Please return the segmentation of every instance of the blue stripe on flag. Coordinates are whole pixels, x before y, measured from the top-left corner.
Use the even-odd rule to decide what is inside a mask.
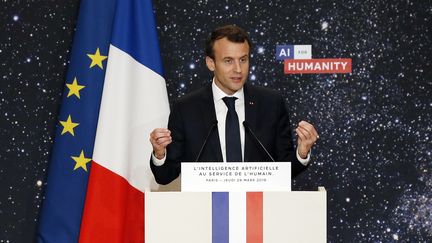
[[[67,121],[70,115],[72,123],[79,124],[68,131],[75,132],[65,132],[64,125],[58,124],[54,145],[52,150],[48,172],[47,185],[45,189],[45,197],[41,211],[37,236],[37,242],[78,242],[79,233],[90,166],[87,160],[92,158],[94,143],[107,59],[101,61],[102,69],[97,65],[90,68],[91,60],[87,54],[94,55],[99,47],[100,55],[108,56],[116,0],[82,0],[78,20],[66,81],[70,86],[76,78],[77,85],[86,86],[78,91],[79,95],[71,94],[70,88],[66,86],[63,96],[61,109],[58,117],[59,121]],[[80,165],[75,160],[87,162]]]
[[[127,1],[118,1],[117,6],[116,18],[114,22],[112,44],[130,55],[139,62],[160,75],[163,76],[163,71],[156,30],[153,26],[156,26],[153,15],[141,14],[143,12],[152,12],[152,1],[141,1],[143,0]],[[155,48],[144,48],[150,46]],[[126,36],[124,33],[131,33]]]
[[[212,243],[229,243],[229,192],[213,192],[212,195]]]

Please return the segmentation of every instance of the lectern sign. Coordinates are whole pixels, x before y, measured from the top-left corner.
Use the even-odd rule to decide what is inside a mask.
[[[193,191],[197,192],[204,191],[212,191],[214,192],[221,191],[291,191],[291,162],[241,162],[237,163],[205,162],[183,162],[181,166],[182,175],[181,180],[182,191]]]

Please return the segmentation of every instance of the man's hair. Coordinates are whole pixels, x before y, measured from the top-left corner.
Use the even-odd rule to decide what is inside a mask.
[[[205,54],[211,58],[214,59],[214,49],[213,49],[215,41],[226,37],[229,41],[237,43],[244,43],[246,40],[251,50],[251,41],[250,41],[248,33],[246,31],[239,27],[234,25],[226,25],[216,28],[207,38],[205,44]]]

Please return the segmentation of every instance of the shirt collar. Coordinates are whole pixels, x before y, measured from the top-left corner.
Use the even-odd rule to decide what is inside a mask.
[[[218,101],[227,96],[232,97],[236,97],[240,100],[243,101],[244,99],[244,89],[243,87],[236,92],[232,95],[228,95],[225,93],[216,85],[214,79],[216,78],[213,78],[212,85],[212,89],[213,97],[214,101]]]

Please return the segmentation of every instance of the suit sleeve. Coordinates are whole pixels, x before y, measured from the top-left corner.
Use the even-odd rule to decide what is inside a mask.
[[[179,176],[181,170],[180,159],[182,158],[184,151],[184,135],[183,120],[177,104],[174,104],[171,111],[169,118],[168,124],[168,128],[171,132],[172,139],[172,143],[167,146],[167,153],[165,163],[159,167],[155,165],[150,157],[150,166],[153,173],[155,177],[156,182],[163,185],[169,184],[171,182]]]
[[[278,103],[278,108],[279,120],[277,126],[276,141],[277,161],[291,161],[292,177],[293,178],[295,177],[307,168],[307,166],[305,166],[298,161],[296,154],[295,147],[293,143],[292,128],[289,117],[286,103],[282,97],[280,97]]]

